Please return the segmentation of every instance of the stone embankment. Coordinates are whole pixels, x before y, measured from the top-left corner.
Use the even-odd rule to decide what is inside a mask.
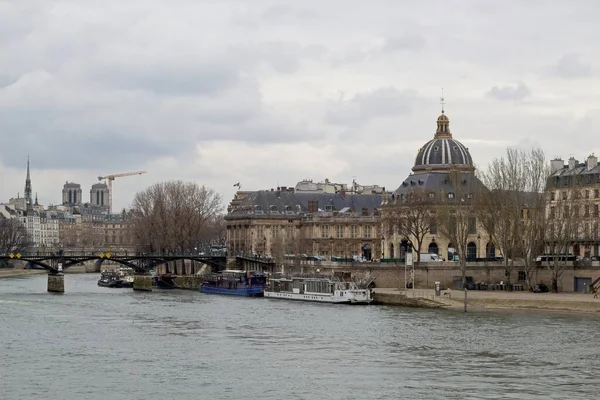
[[[593,294],[568,293],[542,293],[520,292],[490,291],[467,291],[467,309],[471,311],[486,310],[528,310],[551,311],[595,313],[600,313],[600,297],[595,299]],[[427,308],[443,308],[460,311],[464,310],[464,291],[442,291],[441,296],[435,296],[434,290],[414,290],[408,289],[405,296],[403,290],[380,288],[376,288],[374,299],[380,304],[385,304]]]
[[[416,289],[413,293],[410,289],[405,293],[401,290],[390,288],[375,288],[373,295],[373,304],[402,306],[406,307],[425,308],[438,308],[452,306],[452,301],[446,297],[436,297],[433,292],[424,291]]]

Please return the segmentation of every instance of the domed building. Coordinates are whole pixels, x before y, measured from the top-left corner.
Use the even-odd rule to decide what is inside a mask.
[[[425,143],[417,152],[412,172],[393,193],[384,196],[382,211],[382,246],[384,250],[382,258],[403,259],[409,244],[421,242],[420,254],[434,253],[447,260],[453,260],[457,252],[454,244],[439,232],[435,220],[436,208],[446,204],[469,206],[477,191],[484,188],[483,184],[475,175],[475,169],[469,149],[452,136],[449,117],[442,111],[437,120],[437,128],[433,138]],[[469,240],[465,251],[467,260],[492,255],[496,252],[474,216],[469,216],[468,229]],[[399,215],[398,210],[417,207],[426,208],[428,215],[421,218],[428,218],[431,222],[412,221],[413,227],[405,227],[404,229],[412,232],[399,232],[403,229],[392,221],[394,215]],[[416,238],[414,225],[419,222],[422,227],[422,239]],[[414,215],[408,219],[418,217]]]

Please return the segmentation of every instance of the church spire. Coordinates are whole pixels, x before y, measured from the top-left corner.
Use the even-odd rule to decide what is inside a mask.
[[[36,191],[35,197],[35,201],[34,205],[37,206],[39,206],[38,199],[38,195]]]
[[[30,173],[30,162],[29,157],[28,155],[27,166],[27,171],[24,196],[26,201],[26,205],[27,211],[29,211],[33,209],[32,198],[32,191]]]

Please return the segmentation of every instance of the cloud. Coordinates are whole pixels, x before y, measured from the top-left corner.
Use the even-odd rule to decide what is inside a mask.
[[[524,99],[531,94],[530,90],[525,83],[521,82],[517,82],[519,83],[502,86],[493,86],[486,94],[486,96],[497,100],[504,101],[519,101]]]
[[[557,64],[555,70],[558,76],[569,79],[570,78],[582,78],[591,76],[591,70],[590,65],[584,63],[580,60],[580,56],[576,54],[566,54],[559,59]]]
[[[392,87],[386,87],[363,93],[358,93],[352,98],[348,100],[341,99],[332,103],[325,117],[327,123],[348,126],[359,126],[374,118],[396,116],[410,113],[411,109],[411,103],[416,99],[416,92],[413,90],[406,90],[400,91]]]
[[[355,0],[306,0],[299,4],[268,0],[178,1],[176,7],[164,2],[115,1],[95,2],[34,0],[0,2],[0,182],[0,201],[23,192],[27,154],[31,154],[33,186],[43,204],[58,203],[65,179],[77,181],[87,189],[102,174],[146,169],[148,174],[115,181],[115,208],[129,205],[135,192],[158,181],[183,178],[213,187],[228,200],[235,189],[230,185],[241,180],[247,189],[271,187],[279,181],[288,186],[305,177],[350,182],[354,175],[361,184],[377,183],[395,189],[409,173],[419,148],[434,136],[442,86],[454,137],[468,145],[476,163],[481,166],[527,136],[551,155],[595,152],[593,95],[600,87],[593,68],[600,60],[594,45],[600,29],[594,18],[600,11],[599,2],[581,1],[576,8],[556,1],[543,5],[508,0],[500,6],[475,1],[417,2],[400,5],[389,0],[375,0],[367,7]],[[565,149],[564,136],[582,138]],[[511,26],[499,36],[497,26]],[[513,83],[492,85],[498,78]],[[481,101],[483,92],[487,98],[500,101]],[[560,25],[561,30],[544,28]]]

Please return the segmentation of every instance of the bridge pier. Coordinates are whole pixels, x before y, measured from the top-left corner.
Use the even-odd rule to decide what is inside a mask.
[[[48,274],[48,281],[47,290],[48,292],[57,293],[64,293],[64,276],[63,272],[58,274]]]
[[[133,290],[140,291],[152,291],[152,276],[148,275],[141,275],[136,274],[134,277],[133,286]]]

